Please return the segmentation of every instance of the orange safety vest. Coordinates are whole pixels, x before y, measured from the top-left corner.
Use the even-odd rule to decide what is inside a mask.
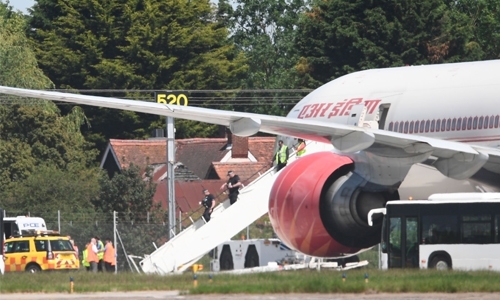
[[[87,262],[94,262],[98,263],[99,261],[97,254],[93,251],[92,246],[94,245],[90,244],[89,245],[87,248]]]
[[[116,263],[115,250],[112,244],[110,243],[109,243],[106,245],[106,249],[104,253],[104,259],[103,257],[104,262],[110,263],[110,264],[114,266]]]

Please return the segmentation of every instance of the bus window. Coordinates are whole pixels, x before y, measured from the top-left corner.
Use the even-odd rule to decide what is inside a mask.
[[[390,258],[388,263],[390,268],[401,268],[402,266],[401,238],[401,218],[390,218],[389,223],[390,221],[389,228],[389,245],[388,249],[389,257]]]
[[[462,216],[462,242],[465,244],[483,244],[492,243],[491,224],[491,216],[487,215],[483,215],[479,216]]]
[[[382,227],[381,244],[381,252],[383,253],[387,253],[387,242],[385,233],[386,231],[386,221],[384,218],[384,221],[382,223]]]
[[[405,268],[418,268],[419,254],[418,231],[418,226],[417,217],[406,217],[406,245]]]
[[[452,244],[459,243],[458,234],[458,220],[457,216],[439,215],[430,215],[422,217],[422,244]]]

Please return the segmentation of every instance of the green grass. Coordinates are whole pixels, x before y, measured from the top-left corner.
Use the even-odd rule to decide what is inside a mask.
[[[178,290],[189,293],[198,294],[216,293],[220,294],[237,293],[352,293],[378,292],[395,293],[409,292],[430,293],[500,292],[500,273],[494,272],[442,272],[431,270],[400,270],[382,271],[370,269],[363,269],[346,271],[346,281],[342,281],[342,272],[324,269],[319,272],[314,270],[287,271],[241,275],[215,274],[210,282],[208,273],[197,273],[198,286],[193,288],[193,273],[174,276],[143,275],[129,273],[115,274],[90,274],[86,272],[64,273],[42,273],[38,274],[16,273],[10,273],[0,277],[0,293],[52,292],[67,293],[69,289],[69,278],[74,277],[74,288],[76,293],[92,292],[144,290]],[[369,276],[367,284],[365,281],[365,273]]]

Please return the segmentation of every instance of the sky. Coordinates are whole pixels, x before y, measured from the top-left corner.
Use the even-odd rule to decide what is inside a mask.
[[[14,9],[15,10],[20,10],[24,13],[26,14],[28,13],[27,9],[33,6],[35,2],[35,0],[10,0],[9,3]],[[1,2],[6,3],[7,1],[5,0],[1,0]]]

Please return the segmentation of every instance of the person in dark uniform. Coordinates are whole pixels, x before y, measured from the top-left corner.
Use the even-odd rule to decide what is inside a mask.
[[[238,175],[234,174],[234,172],[232,171],[228,171],[227,175],[229,176],[229,180],[221,186],[221,190],[223,190],[226,188],[228,189],[229,193],[230,205],[234,204],[237,200],[238,194],[239,194],[239,190],[242,185],[242,184]]]
[[[215,205],[215,197],[210,193],[208,189],[205,189],[203,192],[205,196],[201,203],[205,208],[205,210],[203,214],[203,218],[204,218],[206,222],[209,222],[211,217],[211,214]]]

